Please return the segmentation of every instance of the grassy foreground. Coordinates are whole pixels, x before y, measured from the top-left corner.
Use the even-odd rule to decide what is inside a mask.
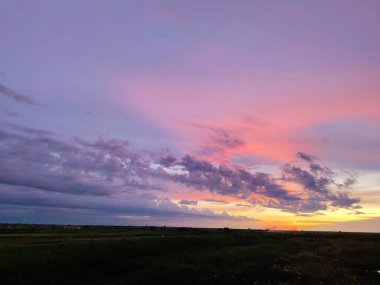
[[[301,232],[272,232],[248,230],[169,228],[141,227],[81,227],[2,225],[0,229],[0,284],[364,284],[380,284],[380,234],[352,233]]]

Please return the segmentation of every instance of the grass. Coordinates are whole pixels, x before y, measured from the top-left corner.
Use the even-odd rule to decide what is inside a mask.
[[[380,284],[380,274],[376,272],[380,267],[380,234],[355,233],[273,232],[246,230],[201,229],[138,227],[87,227],[79,229],[50,226],[31,226],[13,225],[0,227],[0,284],[184,284]]]

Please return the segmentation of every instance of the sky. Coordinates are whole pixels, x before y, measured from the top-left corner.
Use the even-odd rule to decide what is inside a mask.
[[[0,7],[0,222],[19,223],[95,224],[249,228],[283,230],[312,230],[380,232],[380,4],[378,0],[233,1],[84,1],[2,0]]]

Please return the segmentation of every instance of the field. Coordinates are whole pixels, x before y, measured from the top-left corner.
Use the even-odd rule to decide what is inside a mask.
[[[365,284],[380,284],[380,234],[359,233],[299,232],[279,232],[248,230],[175,228],[159,227],[116,227],[84,226],[80,227],[66,226],[0,225],[0,284]]]

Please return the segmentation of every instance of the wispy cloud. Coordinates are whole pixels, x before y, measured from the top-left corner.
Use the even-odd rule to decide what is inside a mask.
[[[2,84],[0,84],[0,94],[6,95],[8,97],[18,102],[24,103],[32,105],[38,105],[38,103],[30,96],[20,94],[14,91],[6,86]]]
[[[198,205],[198,201],[196,200],[188,200],[184,199],[180,201],[179,200],[179,204],[184,205],[194,205],[192,206]]]
[[[201,124],[197,123],[185,123],[194,128],[207,132],[207,138],[201,146],[198,154],[202,156],[206,156],[208,157],[213,156],[218,157],[226,156],[228,152],[236,150],[245,146],[244,140],[232,134],[228,131],[224,129]]]
[[[203,201],[214,203],[219,204],[229,204],[229,202],[225,200],[215,199],[203,199]]]
[[[10,110],[7,108],[2,108],[3,113],[7,116],[10,117],[15,117],[19,116],[18,112]]]
[[[298,152],[297,155],[302,159],[308,162],[312,162],[316,157],[313,156],[302,152]]]

